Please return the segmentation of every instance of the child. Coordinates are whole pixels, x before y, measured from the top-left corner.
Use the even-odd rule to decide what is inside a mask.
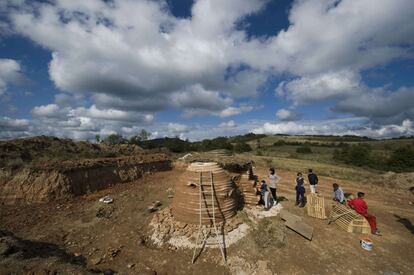
[[[268,184],[264,181],[266,180],[262,180],[261,183],[261,192],[262,196],[265,206],[264,210],[269,210],[270,207],[269,202],[269,198],[270,190]]]

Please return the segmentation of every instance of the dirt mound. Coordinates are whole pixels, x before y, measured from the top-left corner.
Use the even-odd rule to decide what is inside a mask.
[[[410,188],[414,186],[414,172],[406,173],[395,173],[390,171],[383,175],[382,178],[377,184],[385,186],[385,187],[402,189],[407,190]]]
[[[76,161],[69,161],[58,163],[50,163],[42,164],[13,171],[4,170],[0,169],[0,202],[5,204],[24,203],[32,203],[52,201],[56,199],[69,198],[103,189],[115,184],[129,182],[139,178],[146,173],[158,171],[165,171],[171,169],[171,163],[167,156],[162,154],[100,159],[92,159]]]
[[[257,229],[253,233],[254,239],[259,248],[264,248],[274,247],[279,248],[286,246],[286,229],[284,223],[280,219],[276,218],[271,218],[267,219],[264,219],[259,222]]]
[[[6,141],[0,141],[0,167],[7,167],[18,168],[25,165],[34,163],[51,161],[56,160],[60,161],[73,159],[96,158],[109,157],[128,156],[140,154],[144,151],[139,146],[127,144],[116,145],[96,144],[84,141],[75,142],[70,139],[60,139],[56,137],[40,136]]]
[[[50,243],[26,240],[20,239],[10,232],[4,230],[0,230],[0,274],[14,274],[14,272],[30,274],[30,269],[43,270],[45,274],[94,274],[86,268],[86,259],[82,256],[78,256],[68,253],[56,245]]]

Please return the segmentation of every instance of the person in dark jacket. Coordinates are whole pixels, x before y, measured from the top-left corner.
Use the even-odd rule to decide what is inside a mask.
[[[303,207],[304,207],[305,203],[305,196],[304,198],[305,193],[304,180],[302,175],[303,174],[299,172],[297,175],[295,182],[296,184],[295,188],[296,190],[296,206]]]
[[[310,186],[310,189],[312,194],[317,193],[316,188],[316,187],[318,183],[318,178],[316,174],[314,173],[312,169],[309,169],[308,178]]]

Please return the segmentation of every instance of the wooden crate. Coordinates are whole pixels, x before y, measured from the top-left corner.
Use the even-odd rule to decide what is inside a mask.
[[[324,201],[324,197],[318,194],[310,194],[308,195],[307,196],[307,213],[309,216],[321,219],[325,219],[327,218],[326,214]]]
[[[369,234],[371,231],[370,225],[365,218],[350,208],[349,208],[344,205],[338,203],[334,205],[330,214],[330,218],[335,220],[334,221],[337,225],[344,230],[350,233],[354,233]]]

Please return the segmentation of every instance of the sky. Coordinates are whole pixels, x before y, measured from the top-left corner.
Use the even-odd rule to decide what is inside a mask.
[[[153,137],[176,136],[193,140],[250,133],[267,134],[359,135],[378,139],[414,135],[414,0],[310,0],[306,1],[268,0],[53,0],[44,1],[0,0],[0,139],[10,139],[38,135],[49,135],[80,140],[93,140],[97,134],[102,137],[116,133],[130,138],[143,129],[150,131]]]

